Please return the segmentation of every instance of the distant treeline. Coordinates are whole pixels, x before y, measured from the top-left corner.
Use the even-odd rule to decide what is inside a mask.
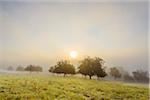
[[[29,65],[26,67],[18,66],[16,69],[16,71],[23,71],[36,72],[42,72],[43,70],[41,66],[35,65]],[[9,71],[10,71],[14,70],[12,66],[10,66],[6,69]]]
[[[112,67],[107,70],[107,73],[106,70],[106,66],[104,66],[105,61],[102,59],[98,57],[93,58],[89,57],[87,57],[85,58],[79,62],[79,65],[77,69],[74,68],[76,67],[67,60],[58,61],[56,64],[56,65],[50,67],[48,71],[52,73],[61,74],[65,75],[64,76],[64,77],[68,74],[74,75],[75,74],[81,74],[85,76],[85,77],[88,76],[91,80],[93,76],[96,76],[99,80],[99,78],[103,78],[107,76],[114,78],[115,80],[122,79],[125,81],[136,82],[149,82],[149,76],[148,71],[138,70],[132,72],[131,74],[126,71],[122,70],[124,69],[120,69],[117,67]],[[43,70],[41,66],[33,65],[29,65],[26,67],[18,66],[16,69],[16,71],[21,71],[38,72],[42,72]],[[8,70],[13,70],[13,67],[9,66],[11,67],[8,67]]]

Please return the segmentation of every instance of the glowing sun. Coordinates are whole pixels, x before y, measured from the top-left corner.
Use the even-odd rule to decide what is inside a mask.
[[[71,51],[70,54],[71,59],[72,58],[76,58],[78,56],[78,52],[76,51]]]

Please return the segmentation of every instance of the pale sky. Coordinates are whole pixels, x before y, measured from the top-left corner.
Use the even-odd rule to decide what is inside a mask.
[[[57,61],[61,59],[70,59],[69,54],[71,50],[76,50],[78,53],[77,61],[88,55],[89,56],[93,57],[97,56],[102,58],[106,61],[106,65],[110,67],[115,66],[121,66],[126,69],[130,69],[132,70],[141,68],[148,70],[148,6],[148,2],[103,2],[95,3],[87,2],[81,3],[69,2],[39,2],[41,3],[33,2],[0,2],[0,26],[1,24],[0,33],[0,40],[1,44],[0,51],[0,67],[3,67],[11,65],[14,66],[20,65],[37,64],[41,65],[45,67],[49,67]]]

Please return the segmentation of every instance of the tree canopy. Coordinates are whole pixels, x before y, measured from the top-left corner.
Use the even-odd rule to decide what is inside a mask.
[[[148,71],[138,70],[135,71],[132,72],[132,73],[135,80],[135,81],[140,82],[149,82],[149,78],[148,74],[149,76]]]
[[[103,59],[102,59],[98,57],[93,58],[87,57],[83,59],[80,63],[79,69],[79,73],[80,73],[86,76],[87,75],[88,75],[90,79],[91,79],[93,75],[95,75],[99,78],[100,77],[105,77],[107,75],[105,71],[105,68],[103,66],[104,62]]]
[[[16,69],[16,71],[24,71],[24,67],[20,66],[19,65]]]
[[[25,69],[25,71],[30,71],[31,72],[35,71],[38,72],[42,72],[42,67],[33,65],[28,65]]]
[[[121,73],[120,72],[116,67],[112,67],[111,69],[110,67],[110,75],[114,77],[116,80],[116,78],[120,78],[121,77]]]
[[[51,67],[50,66],[49,72],[60,74],[64,74],[64,76],[67,74],[75,74],[75,69],[73,65],[71,64],[70,63],[70,62],[66,60],[61,60],[63,61],[58,61],[57,64]]]

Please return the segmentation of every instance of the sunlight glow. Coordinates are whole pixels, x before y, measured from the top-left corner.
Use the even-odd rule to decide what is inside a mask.
[[[71,59],[72,58],[76,58],[78,54],[77,51],[71,51],[70,54]]]

